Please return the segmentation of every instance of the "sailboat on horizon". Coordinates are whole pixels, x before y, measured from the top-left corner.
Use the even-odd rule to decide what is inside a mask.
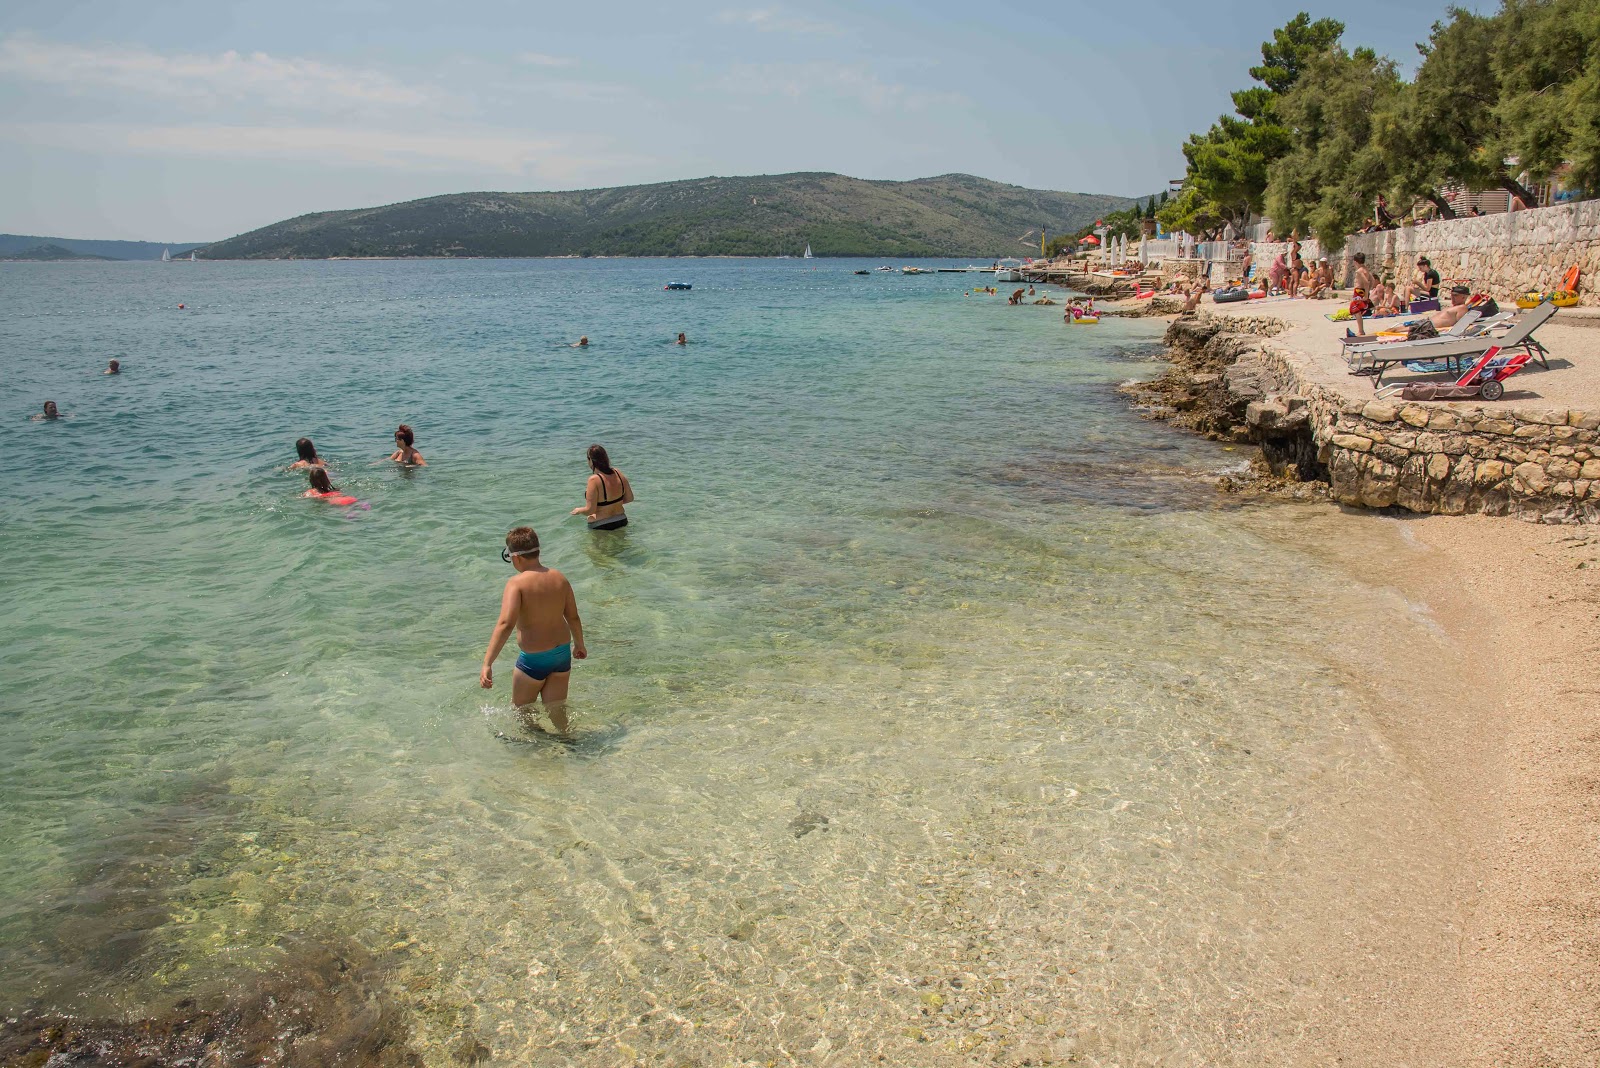
[[[809,241],[805,247],[802,258],[807,259],[814,258]]]
[[[171,262],[170,248],[164,248],[161,260],[163,263]]]
[[[196,251],[192,250],[189,257],[189,262],[197,262]]]

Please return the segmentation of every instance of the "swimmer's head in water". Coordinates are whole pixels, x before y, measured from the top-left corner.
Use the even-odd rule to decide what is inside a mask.
[[[52,401],[45,401],[43,407],[43,414],[48,418],[56,418],[59,414],[56,402]]]
[[[585,336],[581,336],[578,343],[581,346],[587,346],[589,343],[589,339]]]
[[[591,468],[602,474],[610,474],[614,472],[606,449],[598,444],[592,444],[587,451],[587,458]]]
[[[395,440],[409,447],[414,445],[414,433],[411,427],[405,424],[400,424],[395,432]]]
[[[506,537],[506,546],[502,553],[502,558],[511,563],[516,557],[530,561],[540,554],[540,545],[538,537],[533,527],[524,526],[510,530]]]
[[[301,461],[312,462],[317,459],[316,451],[312,442],[308,437],[302,437],[296,441],[295,445],[298,457]]]
[[[114,373],[120,371],[120,362],[115,359],[110,359],[108,366],[108,370]]]
[[[309,473],[309,481],[312,489],[324,493],[332,493],[334,489],[329,476],[324,468],[313,468]]]

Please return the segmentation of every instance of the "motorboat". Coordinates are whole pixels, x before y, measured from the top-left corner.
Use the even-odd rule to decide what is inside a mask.
[[[876,270],[880,272],[893,272],[893,267],[885,265],[877,268]]]
[[[862,276],[869,275],[871,272],[865,269],[860,269],[853,272],[855,275]]]
[[[1024,280],[1020,272],[1021,262],[1014,259],[1005,259],[997,262],[995,266],[994,271],[996,281],[1009,283],[1020,282]]]
[[[692,290],[692,283],[677,281],[679,282],[669,282],[664,287],[665,290]]]
[[[932,274],[936,272],[915,266],[906,266],[901,269],[902,274],[907,275],[913,275]]]

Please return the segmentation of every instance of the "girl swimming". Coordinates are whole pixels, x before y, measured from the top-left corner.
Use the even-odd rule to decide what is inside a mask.
[[[309,479],[310,487],[303,496],[307,498],[320,499],[328,503],[340,506],[354,505],[360,503],[357,498],[341,492],[333,486],[326,470],[321,467],[314,467],[310,469]]]
[[[313,467],[325,467],[325,462],[317,453],[311,440],[307,437],[302,437],[296,441],[298,460],[289,466],[288,470],[295,470]]]

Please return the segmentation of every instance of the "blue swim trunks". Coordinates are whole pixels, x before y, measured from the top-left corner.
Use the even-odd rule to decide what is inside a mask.
[[[519,653],[515,665],[516,669],[535,680],[543,680],[553,673],[570,672],[572,664],[570,642],[536,653],[523,651]]]

